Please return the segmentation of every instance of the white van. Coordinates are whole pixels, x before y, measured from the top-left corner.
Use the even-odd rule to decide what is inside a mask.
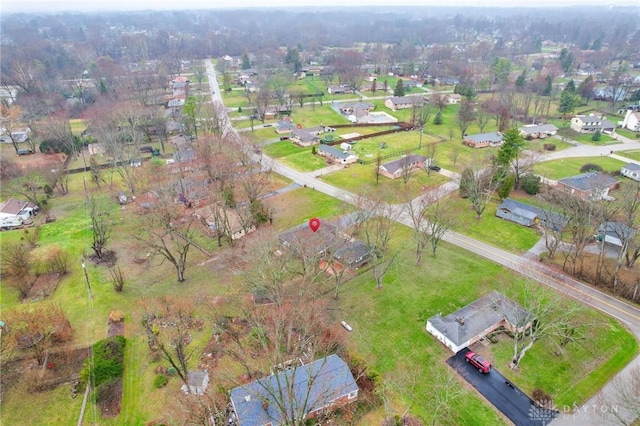
[[[23,222],[18,216],[14,217],[0,219],[0,229],[7,230],[9,230],[17,228],[21,226],[22,226]]]

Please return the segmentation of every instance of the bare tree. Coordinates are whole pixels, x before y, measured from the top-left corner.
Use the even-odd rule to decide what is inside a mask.
[[[624,426],[630,426],[636,423],[638,418],[640,418],[640,367],[634,366],[622,374],[617,375],[610,384],[609,384],[598,394],[597,403],[601,409],[599,410],[601,418],[608,424],[612,424]]]
[[[478,126],[481,133],[483,133],[486,126],[490,120],[491,116],[485,109],[483,105],[480,105],[477,109],[475,116],[476,123]]]
[[[46,302],[40,302],[27,307],[4,311],[3,315],[5,323],[2,340],[7,339],[11,345],[33,356],[41,366],[44,361],[48,350],[56,345],[68,342],[72,338],[73,330],[61,307],[57,304]]]
[[[104,251],[108,243],[113,224],[110,218],[110,207],[106,198],[94,195],[95,194],[87,194],[86,203],[91,220],[92,232],[92,242],[91,246],[95,256],[99,260],[103,259]]]
[[[577,314],[582,308],[576,303],[563,301],[556,296],[531,283],[525,283],[520,290],[523,302],[521,306],[525,309],[514,308],[504,313],[510,318],[510,322],[513,326],[511,330],[513,337],[513,355],[510,367],[516,370],[527,352],[536,342],[560,336],[560,339],[574,339],[578,338],[578,332],[572,335],[567,333],[568,329],[578,330]]]
[[[34,263],[34,259],[32,253],[32,247],[27,243],[20,241],[11,242],[6,240],[3,244],[3,249],[0,253],[0,259],[2,270],[3,284],[18,291],[20,299],[27,297],[37,278],[33,271]]]
[[[424,248],[428,240],[428,233],[427,235],[428,224],[424,214],[430,200],[425,196],[423,196],[410,201],[405,204],[405,210],[411,220],[411,224],[412,232],[416,246],[415,252],[416,256],[415,265],[419,265],[421,261]]]
[[[195,350],[188,348],[192,340],[192,330],[200,327],[202,322],[195,318],[194,307],[192,301],[186,298],[179,299],[167,297],[163,297],[158,300],[148,301],[142,323],[145,329],[149,346],[152,351],[159,351],[161,355],[174,369],[185,385],[189,388],[188,377],[188,363]]]
[[[480,219],[489,202],[502,181],[500,178],[494,178],[494,175],[490,169],[476,170],[469,168],[463,174],[460,184],[460,189],[471,202],[478,219]]]
[[[175,269],[178,282],[182,282],[186,279],[185,274],[189,250],[193,244],[195,233],[193,228],[194,220],[193,216],[184,212],[180,205],[174,202],[169,192],[163,191],[159,195],[153,208],[149,209],[140,228],[141,233],[135,237],[151,250],[153,256],[158,256],[164,261],[168,261]]]
[[[430,195],[434,200],[430,202],[425,210],[425,216],[428,222],[428,239],[431,245],[432,250],[432,254],[435,258],[437,248],[445,234],[453,225],[455,220],[455,215],[447,203],[441,202],[439,194],[437,191]]]
[[[472,101],[465,98],[461,103],[458,111],[457,118],[458,127],[461,133],[461,137],[465,138],[464,137],[468,128],[470,124],[474,122],[475,118],[475,108]]]
[[[40,210],[47,218],[50,213],[50,205],[49,201],[51,193],[51,188],[41,172],[36,170],[31,172],[24,176],[13,179],[7,184],[5,189],[8,193],[22,197],[28,201],[40,207]]]

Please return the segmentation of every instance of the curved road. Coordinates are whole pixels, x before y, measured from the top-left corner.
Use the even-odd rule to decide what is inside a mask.
[[[542,284],[573,298],[578,301],[601,311],[623,322],[640,340],[640,308],[629,304],[584,284],[561,272],[552,269],[535,261],[506,251],[453,231],[448,231],[443,238],[446,241],[477,254],[522,274]],[[264,154],[255,154],[256,160],[260,161],[264,168],[272,170],[301,185],[305,185],[354,205],[357,198],[355,194],[337,188],[306,173],[300,172],[281,164]],[[545,156],[544,160],[577,156],[596,156],[608,154],[613,150],[640,148],[640,143],[629,141],[605,147],[578,146]],[[578,414],[563,414],[552,423],[555,425],[601,425],[603,420],[595,416],[585,417]],[[211,59],[205,62],[211,88],[218,89],[216,75]],[[403,211],[397,215],[397,221],[409,227],[413,226],[409,215],[399,206]],[[620,374],[628,374],[628,370],[634,365],[640,365],[640,357],[636,357]],[[222,103],[219,89],[215,93],[212,89],[212,101]],[[448,191],[455,190],[457,184],[449,183]],[[596,403],[597,394],[585,406]],[[228,119],[229,131],[237,134]],[[606,392],[611,385],[610,383],[600,392]]]

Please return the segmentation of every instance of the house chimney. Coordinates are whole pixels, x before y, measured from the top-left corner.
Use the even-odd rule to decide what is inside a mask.
[[[251,397],[250,395],[246,395],[244,398],[246,402],[250,402],[251,401]]]
[[[458,322],[462,327],[464,325],[465,321],[464,319],[460,317],[456,317],[455,319],[457,323]]]

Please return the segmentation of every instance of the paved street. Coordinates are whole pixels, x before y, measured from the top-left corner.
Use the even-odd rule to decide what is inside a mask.
[[[544,285],[569,296],[580,302],[595,308],[621,321],[640,339],[640,309],[588,286],[562,273],[528,258],[514,254],[452,231],[448,231],[444,237],[445,241],[463,248],[520,273]],[[262,163],[264,169],[270,169],[290,179],[297,184],[307,186],[349,203],[356,204],[357,195],[330,185],[310,174],[297,171],[274,160],[263,154],[254,154],[254,158]],[[640,142],[625,140],[621,143],[604,147],[581,145],[545,155],[540,161],[564,158],[608,155],[613,151],[640,149]],[[553,425],[602,425],[602,419],[596,416],[587,419],[578,411],[575,415],[561,414],[559,418],[553,421]],[[208,59],[206,64],[213,100],[221,102],[214,67]],[[412,221],[402,206],[395,206],[394,209],[400,223],[412,227]],[[442,193],[454,191],[458,187],[454,180],[446,184]],[[231,122],[227,119],[228,132],[238,133],[233,129]],[[640,356],[632,361],[632,365],[640,365]],[[619,375],[628,374],[628,369],[624,369]],[[596,404],[597,395],[589,403]],[[610,384],[601,392],[607,392],[611,385]]]

